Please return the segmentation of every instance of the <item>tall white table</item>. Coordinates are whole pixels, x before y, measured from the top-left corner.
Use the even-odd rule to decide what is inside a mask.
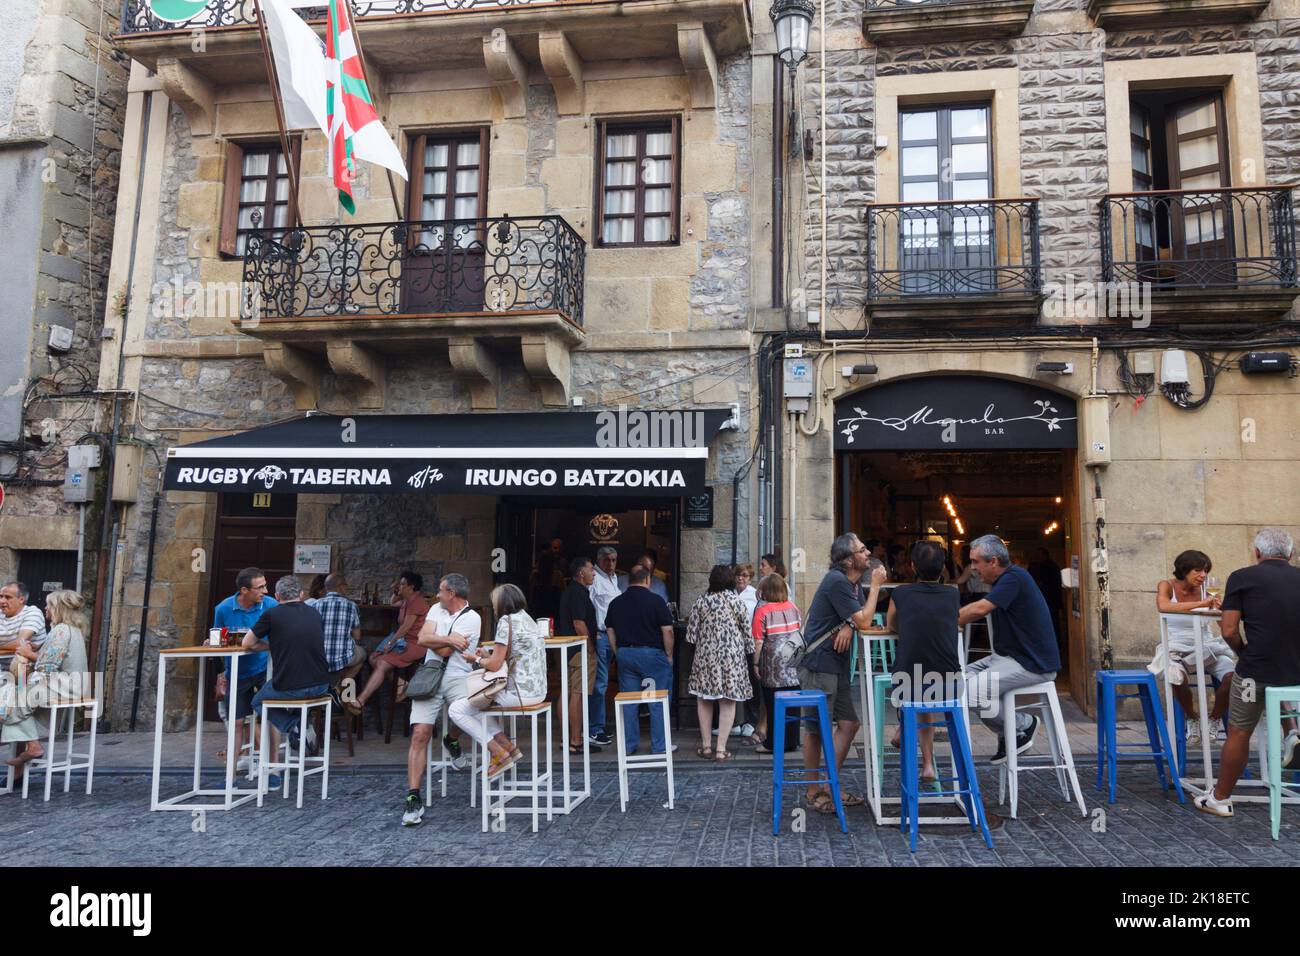
[[[235,744],[237,690],[241,657],[259,653],[236,647],[193,646],[160,650],[158,666],[151,803],[151,810],[230,810],[255,798],[259,790],[235,787],[235,780],[238,755]],[[197,711],[195,729],[192,788],[184,793],[163,800],[159,799],[166,676],[169,663],[187,659],[198,660]],[[205,698],[206,670],[204,661],[214,658],[231,658],[231,672],[228,687],[229,708],[224,785],[219,788],[203,788],[201,783],[203,726],[202,705]]]
[[[1194,626],[1194,644],[1203,777],[1193,778],[1183,769],[1184,776],[1180,778],[1184,788],[1200,795],[1212,792],[1217,782],[1213,769],[1206,674],[1204,670],[1204,640],[1210,624],[1221,619],[1221,611],[1159,613],[1163,658],[1169,662],[1169,627],[1171,622],[1191,620]],[[1257,777],[1239,779],[1231,796],[1234,803],[1269,803],[1266,765],[1261,760]],[[1178,745],[1174,716],[1172,686],[1162,673],[1161,677],[1165,686],[1165,710],[1170,740],[1176,749]],[[1281,802],[1285,804],[1300,804],[1300,789],[1283,783]],[[1266,735],[1257,752],[1264,754],[1267,750]],[[1264,727],[1257,727],[1256,733],[1264,733]],[[1277,759],[1277,755],[1268,754],[1268,759]],[[1243,793],[1243,789],[1263,792]],[[1263,688],[1258,690],[1262,698]]]
[[[582,745],[583,755],[582,788],[578,790],[571,789],[570,782],[571,765],[569,718],[570,698],[568,684],[568,649],[578,647],[581,662],[582,688],[586,688],[588,680],[588,638],[579,636],[557,636],[544,640],[546,648],[557,652],[559,661],[562,759],[562,788],[551,790],[551,802],[560,797],[561,805],[548,807],[551,812],[568,814],[591,795],[589,733],[589,714],[587,706],[582,705]]]

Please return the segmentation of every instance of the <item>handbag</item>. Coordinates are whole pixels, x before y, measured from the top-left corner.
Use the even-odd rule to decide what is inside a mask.
[[[505,689],[510,675],[508,661],[495,671],[488,671],[480,667],[472,671],[466,679],[467,700],[475,707],[481,709],[488,708]],[[513,644],[513,621],[507,615],[509,641]]]
[[[432,659],[422,662],[405,687],[405,698],[409,700],[426,700],[436,696],[440,689],[445,672],[446,659],[435,654]],[[465,607],[453,618],[448,633],[450,634],[456,621],[469,607]]]
[[[782,669],[788,668],[792,670],[797,669],[805,657],[834,635],[849,622],[845,620],[828,631],[810,644],[805,640],[802,630],[786,636],[785,640],[777,647],[773,655],[776,665]]]

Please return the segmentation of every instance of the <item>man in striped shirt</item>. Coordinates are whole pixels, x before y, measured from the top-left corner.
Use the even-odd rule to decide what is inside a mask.
[[[40,609],[27,603],[29,592],[25,584],[15,580],[5,584],[0,591],[0,654],[13,654],[20,638],[26,638],[35,649],[43,644],[46,634],[46,625],[44,616]]]

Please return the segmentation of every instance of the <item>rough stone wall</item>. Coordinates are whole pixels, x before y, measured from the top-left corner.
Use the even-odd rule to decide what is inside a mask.
[[[0,525],[0,572],[16,571],[16,548],[75,548],[76,505],[65,505],[60,487],[28,483],[62,481],[69,446],[88,439],[101,426],[97,419],[98,403],[79,393],[94,387],[104,311],[125,112],[126,60],[109,39],[117,27],[117,7],[86,0],[25,0],[6,6],[6,23],[12,23],[0,71],[0,140],[46,139],[39,153],[40,233],[31,244],[9,249],[9,254],[27,262],[36,278],[34,302],[10,303],[10,321],[31,323],[17,340],[31,343],[26,370],[19,383],[5,382],[23,395],[23,434],[0,436],[27,441],[17,476],[5,474],[9,496]],[[49,330],[56,325],[73,330],[73,346],[65,355],[48,350]]]
[[[1300,113],[1300,19],[1265,19],[1243,24],[1104,33],[1085,18],[1086,0],[1039,0],[1025,34],[1016,38],[906,46],[870,46],[861,35],[862,0],[839,0],[828,5],[827,101],[828,221],[828,306],[859,311],[867,294],[866,206],[875,196],[873,141],[878,131],[896,141],[898,131],[873,129],[874,78],[935,72],[1012,68],[1019,69],[1021,194],[1040,199],[1041,252],[1044,283],[1099,281],[1101,262],[1097,202],[1108,189],[1104,72],[1105,61],[1250,52],[1257,54],[1261,111],[1267,168],[1256,183],[1288,183],[1300,179],[1300,137],[1294,133]],[[820,234],[820,153],[804,167],[807,205],[803,212],[803,285],[812,304],[818,301]],[[802,121],[816,133],[820,121],[819,42],[815,34],[803,74]],[[995,195],[1010,196],[1007,188],[995,183]],[[1234,171],[1233,185],[1241,184],[1240,171]]]

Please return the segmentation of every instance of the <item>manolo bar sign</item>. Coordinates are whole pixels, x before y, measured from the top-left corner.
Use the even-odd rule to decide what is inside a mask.
[[[1076,448],[1077,442],[1077,411],[1074,399],[1033,384],[981,376],[959,375],[911,378],[885,384],[842,398],[835,405],[834,435],[835,449],[841,451],[910,450],[994,450]]]

